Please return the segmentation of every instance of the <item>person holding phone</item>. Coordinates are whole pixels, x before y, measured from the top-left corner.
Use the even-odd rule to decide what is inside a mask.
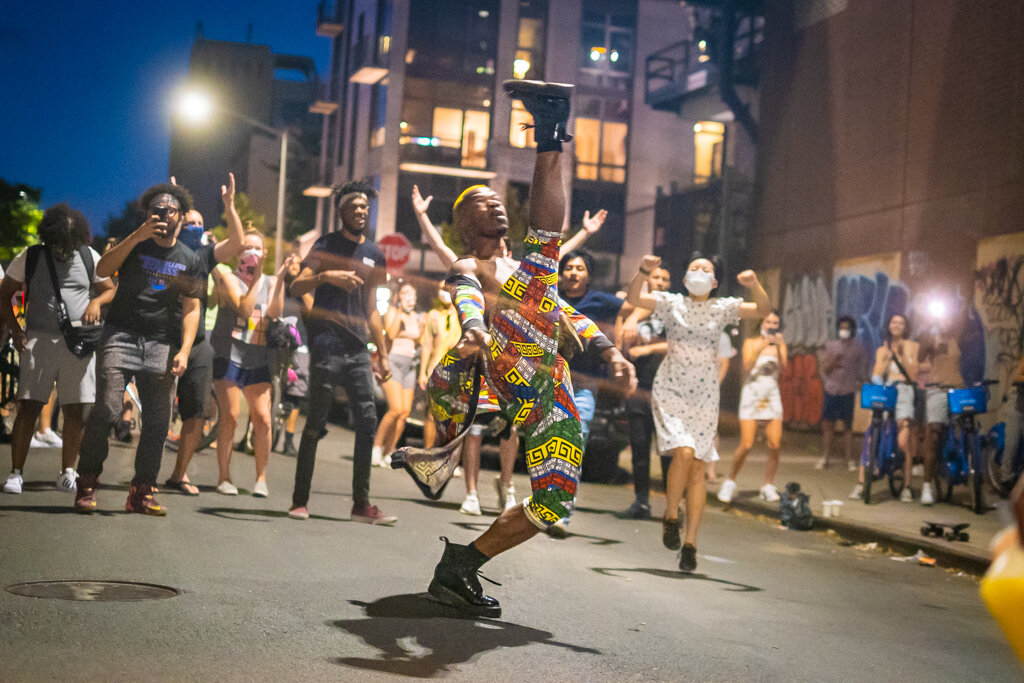
[[[736,479],[754,443],[757,427],[764,425],[768,451],[764,483],[759,490],[760,498],[768,503],[778,501],[780,496],[773,482],[779,464],[781,443],[783,411],[779,386],[779,376],[788,361],[787,348],[781,333],[781,320],[778,310],[773,310],[761,323],[759,336],[745,340],[742,351],[743,365],[747,376],[741,392],[739,409],[740,431],[740,443],[734,454],[730,474],[722,485],[717,497],[721,502],[730,503],[736,490]]]

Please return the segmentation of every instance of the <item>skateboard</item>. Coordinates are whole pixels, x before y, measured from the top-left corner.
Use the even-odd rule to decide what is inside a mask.
[[[919,532],[924,536],[934,535],[936,537],[944,537],[949,541],[961,541],[965,542],[969,541],[969,534],[964,530],[971,525],[966,523],[953,524],[949,523],[925,521]]]

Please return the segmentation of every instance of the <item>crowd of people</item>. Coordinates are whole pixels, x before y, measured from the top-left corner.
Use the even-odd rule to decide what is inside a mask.
[[[62,445],[57,489],[74,493],[75,512],[95,512],[112,430],[123,430],[126,389],[136,396],[142,419],[125,510],[157,517],[168,513],[155,494],[174,400],[182,423],[175,464],[163,487],[190,496],[201,492],[187,472],[199,445],[210,399],[218,403],[217,494],[239,495],[230,464],[244,400],[255,462],[252,495],[267,498],[275,380],[284,376],[277,392],[292,403],[283,430],[284,452],[296,458],[289,517],[307,520],[314,464],[337,388],[345,388],[354,432],[351,518],[372,525],[397,521],[369,501],[371,470],[387,466],[402,440],[419,391],[429,396],[422,431],[425,452],[442,452],[461,428],[450,406],[472,358],[489,357],[475,404],[476,419],[460,437],[465,496],[459,512],[480,516],[479,473],[484,424],[505,420],[499,447],[501,468],[494,481],[500,515],[494,525],[470,546],[447,543],[430,592],[460,606],[493,616],[496,602],[482,594],[474,572],[486,560],[540,531],[563,535],[575,502],[581,463],[601,390],[613,389],[628,415],[635,498],[625,517],[649,519],[652,435],[661,456],[666,502],[661,537],[684,571],[692,571],[709,480],[716,480],[720,387],[735,351],[729,332],[746,319],[759,321],[755,335],[743,341],[738,446],[716,496],[728,504],[759,427],[764,429],[768,457],[759,496],[769,503],[780,499],[774,480],[780,459],[784,420],[779,380],[789,360],[780,317],[753,270],[735,277],[750,299],[717,296],[720,275],[715,261],[695,254],[682,277],[684,292],[670,292],[671,275],[655,255],[644,256],[624,293],[606,293],[591,285],[597,266],[582,242],[600,230],[607,212],[585,213],[582,228],[562,244],[563,203],[559,159],[569,95],[544,86],[516,86],[547,140],[540,145],[523,260],[514,259],[503,203],[490,187],[472,186],[456,202],[452,217],[467,252],[456,255],[427,215],[432,200],[413,188],[411,200],[424,237],[449,273],[446,280],[388,280],[383,251],[366,235],[373,186],[358,180],[335,188],[336,226],[303,253],[290,253],[273,274],[266,272],[267,245],[261,232],[244,229],[234,205],[234,177],[221,188],[227,226],[225,239],[213,240],[187,189],[172,181],[149,188],[137,202],[146,215],[137,229],[98,254],[83,214],[63,204],[47,209],[37,230],[42,244],[25,249],[9,264],[0,287],[0,320],[19,356],[20,376],[6,493],[21,493],[27,453],[35,445]],[[898,443],[909,459],[922,458],[921,504],[932,504],[936,441],[949,413],[943,386],[963,386],[955,331],[942,326],[914,341],[906,316],[893,315],[873,361],[856,336],[856,321],[843,315],[820,356],[824,393],[820,470],[829,466],[837,422],[844,424],[844,459],[864,479],[853,441],[854,396],[865,381],[897,386]],[[511,477],[521,441],[530,475],[532,493],[518,501]],[[63,434],[55,436],[47,407],[55,399],[63,416]],[[306,417],[297,449],[293,441],[300,399],[305,399]],[[380,288],[393,292],[385,311],[377,307]],[[901,501],[913,501],[909,467]],[[376,395],[381,393],[388,407],[378,422]],[[427,311],[418,302],[425,291],[433,298]],[[924,423],[924,447],[916,447]]]

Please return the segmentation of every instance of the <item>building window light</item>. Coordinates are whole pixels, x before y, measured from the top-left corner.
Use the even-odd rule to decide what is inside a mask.
[[[515,59],[513,63],[513,76],[518,79],[523,79],[529,71],[531,67],[531,63],[525,59]]]
[[[589,56],[592,61],[597,62],[601,60],[606,50],[604,47],[599,47],[595,46],[590,49]]]

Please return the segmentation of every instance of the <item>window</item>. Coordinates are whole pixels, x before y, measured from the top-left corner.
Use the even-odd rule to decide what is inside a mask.
[[[370,147],[376,147],[381,146],[385,143],[386,117],[387,86],[379,83],[372,86],[371,95],[371,105],[372,109],[370,119]]]
[[[723,142],[725,129],[724,124],[714,121],[702,121],[694,124],[694,139],[695,155],[694,180],[698,183],[721,176]]]
[[[631,16],[591,10],[585,13],[582,27],[581,56],[581,69],[593,76],[628,78],[632,71],[633,41],[635,18]]]
[[[548,6],[547,0],[520,0],[519,7],[519,20],[516,49],[513,65],[513,74],[515,78],[526,79],[543,80],[545,70],[544,66],[545,56],[544,44],[546,38],[545,31]]]
[[[583,180],[624,183],[626,178],[628,127],[628,101],[620,98],[600,98],[591,96],[579,98],[575,127],[576,177]]]
[[[487,168],[487,153],[490,131],[492,104],[488,89],[455,83],[444,83],[440,89],[436,81],[408,78],[406,82],[399,141],[403,161],[456,167]]]
[[[469,85],[483,85],[493,89],[500,3],[496,0],[418,0],[409,3],[408,42],[406,57],[408,77],[458,82]]]
[[[509,142],[512,147],[521,148],[532,148],[536,147],[536,143],[532,126],[524,129],[524,125],[532,124],[532,118],[527,111],[520,100],[513,100],[512,104],[511,113],[509,137]]]

